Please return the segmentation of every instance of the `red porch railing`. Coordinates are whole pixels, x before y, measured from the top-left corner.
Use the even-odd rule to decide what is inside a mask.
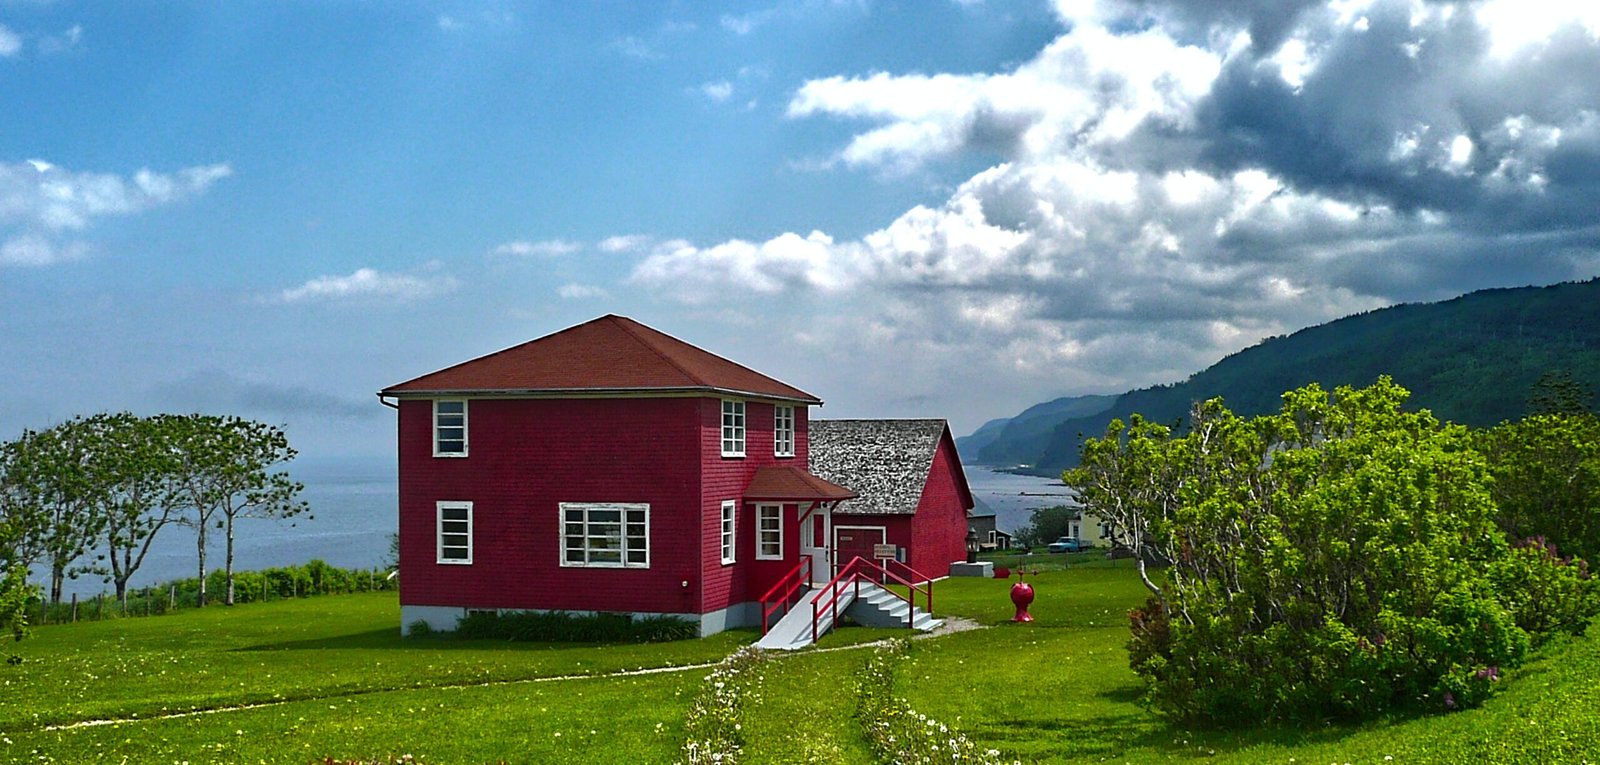
[[[913,627],[916,610],[916,595],[925,594],[927,613],[932,614],[932,580],[903,563],[889,559],[912,575],[910,581],[889,570],[888,566],[857,556],[844,566],[836,577],[824,586],[825,594],[813,600],[812,629],[812,642],[818,638],[820,617],[824,610],[823,600],[827,600],[826,610],[832,615],[834,625],[838,623],[838,598],[843,588],[851,586],[855,597],[859,598],[860,582],[865,579],[869,584],[880,584],[886,580],[907,587],[907,595],[902,595],[891,587],[882,588],[910,606],[907,613],[908,627]],[[921,587],[914,583],[918,578],[923,582]]]
[[[770,617],[781,608],[786,614],[791,606],[791,601],[801,588],[810,583],[812,576],[812,557],[802,556],[802,561],[777,582],[759,599],[762,606],[762,635],[768,633]]]

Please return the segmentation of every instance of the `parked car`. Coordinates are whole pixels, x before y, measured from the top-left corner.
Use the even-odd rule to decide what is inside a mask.
[[[1061,537],[1047,546],[1048,553],[1055,553],[1080,552],[1093,549],[1094,546],[1092,542],[1086,541],[1071,537]]]

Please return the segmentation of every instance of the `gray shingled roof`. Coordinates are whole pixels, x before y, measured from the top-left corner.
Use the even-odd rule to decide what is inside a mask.
[[[841,504],[834,512],[845,514],[914,514],[947,421],[940,419],[913,420],[810,420],[809,425],[809,469],[812,474],[856,491],[861,497]]]

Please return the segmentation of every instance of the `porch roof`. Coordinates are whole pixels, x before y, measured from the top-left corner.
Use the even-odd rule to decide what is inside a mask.
[[[796,467],[780,466],[760,467],[750,481],[744,492],[744,500],[770,500],[803,502],[808,501],[822,501],[827,502],[853,499],[859,496],[855,491],[828,481]]]

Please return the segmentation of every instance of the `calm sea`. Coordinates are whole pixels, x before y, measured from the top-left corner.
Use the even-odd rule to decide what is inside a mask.
[[[396,472],[393,459],[351,459],[296,460],[289,472],[306,486],[302,496],[311,506],[310,514],[283,521],[251,519],[238,522],[235,558],[236,569],[245,570],[304,563],[316,557],[336,566],[362,568],[379,565],[388,555],[389,536],[396,529]],[[1064,487],[1056,480],[1002,473],[980,466],[967,467],[968,483],[980,505],[995,511],[999,529],[1013,531],[1028,521],[1030,510],[1064,502]],[[137,588],[195,574],[195,539],[193,529],[172,525],[161,530],[147,559],[130,584]],[[97,577],[85,576],[68,583],[67,594],[75,592],[82,598],[111,588]],[[222,567],[224,550],[221,534],[214,531],[208,543],[208,569]]]
[[[304,563],[316,557],[338,567],[365,568],[379,565],[388,554],[389,537],[396,529],[397,487],[394,459],[347,459],[297,460],[289,466],[292,477],[306,485],[301,497],[311,506],[307,514],[286,520],[245,519],[236,525],[235,569],[246,570]],[[160,530],[145,562],[129,583],[135,588],[196,574],[196,538],[193,528],[170,525]],[[69,582],[66,591],[84,597],[112,588],[98,577],[86,576]],[[224,565],[225,541],[219,529],[213,529],[207,545],[207,568],[220,568]]]

